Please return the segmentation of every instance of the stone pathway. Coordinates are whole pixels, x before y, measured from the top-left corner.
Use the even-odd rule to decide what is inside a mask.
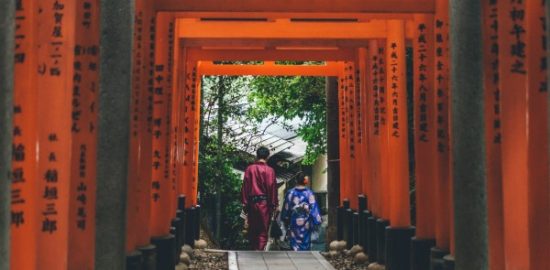
[[[291,251],[271,251],[267,252],[255,251],[229,251],[229,270],[335,270],[323,256],[316,251],[297,252]]]

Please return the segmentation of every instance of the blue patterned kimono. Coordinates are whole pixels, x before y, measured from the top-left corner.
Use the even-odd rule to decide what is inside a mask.
[[[321,224],[322,220],[320,214],[319,208],[312,190],[308,188],[292,188],[286,194],[280,219],[290,221],[289,230],[290,244],[293,250],[298,251],[310,250],[311,246],[311,234],[314,229]]]

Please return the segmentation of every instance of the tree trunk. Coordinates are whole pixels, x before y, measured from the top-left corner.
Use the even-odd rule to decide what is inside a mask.
[[[219,80],[217,97],[218,99],[218,110],[217,115],[218,121],[217,125],[218,131],[217,137],[218,141],[218,162],[221,162],[223,159],[223,129],[224,123],[223,119],[225,112],[225,107],[224,100],[225,92],[224,77],[220,75]],[[216,183],[216,238],[219,240],[221,236],[221,217],[222,213],[221,206],[222,208],[221,199],[221,195],[222,191],[221,186],[223,180],[221,178],[222,175],[220,173],[220,177]]]

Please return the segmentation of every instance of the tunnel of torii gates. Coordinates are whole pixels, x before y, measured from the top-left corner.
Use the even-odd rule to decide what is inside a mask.
[[[390,269],[550,269],[550,195],[548,163],[548,121],[546,27],[544,0],[484,0],[350,1],[187,0],[0,0],[0,154],[0,214],[0,269],[172,269],[180,246],[198,238],[198,216],[197,187],[201,75],[327,76],[327,111],[329,174],[329,238],[362,244],[372,261],[384,264]],[[407,126],[407,72],[413,72],[414,126]],[[415,227],[411,226],[410,178],[415,179]],[[276,61],[324,61],[324,65],[280,65]],[[260,61],[254,65],[219,65],[219,61]],[[408,132],[414,132],[414,156],[409,156]],[[412,48],[412,66],[406,64],[406,47]]]

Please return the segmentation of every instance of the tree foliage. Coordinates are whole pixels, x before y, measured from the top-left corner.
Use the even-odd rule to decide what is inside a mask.
[[[276,120],[289,121],[293,120],[297,118],[303,120],[303,124],[295,130],[300,137],[308,144],[303,162],[305,164],[313,164],[319,155],[326,153],[326,106],[325,79],[321,77],[299,77],[255,77],[251,82],[248,98],[251,105],[248,112],[251,117],[259,122],[274,116]]]

